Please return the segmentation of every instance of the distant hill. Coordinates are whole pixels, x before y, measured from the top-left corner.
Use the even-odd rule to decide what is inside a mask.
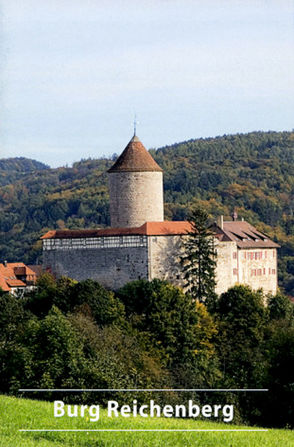
[[[226,135],[221,137],[190,140],[150,151],[164,171],[165,213],[167,219],[181,220],[186,218],[192,204],[203,204],[214,219],[218,214],[230,215],[235,207],[240,217],[244,217],[282,245],[280,267],[280,283],[288,293],[294,295],[294,132],[253,132],[248,134]],[[41,163],[41,168],[30,172],[21,171],[21,177],[12,180],[0,188],[0,251],[2,259],[23,261],[33,263],[40,257],[41,250],[40,235],[50,228],[85,228],[109,225],[109,215],[108,192],[106,171],[114,162],[109,159],[88,160],[77,162],[70,168],[49,169]]]
[[[14,158],[6,158],[0,159],[0,185],[5,185],[13,182],[21,178],[26,174],[39,170],[49,169],[50,167],[38,161],[30,159],[23,157],[16,157]]]

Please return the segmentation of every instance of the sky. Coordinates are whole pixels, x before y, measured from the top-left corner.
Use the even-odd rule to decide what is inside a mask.
[[[294,124],[294,0],[53,0],[0,0],[1,29],[0,34],[0,158],[19,156],[37,159],[54,167],[68,165],[83,158],[96,158],[122,152],[133,134],[134,115],[137,114],[137,133],[146,148],[155,148],[189,139],[260,130],[293,130]]]

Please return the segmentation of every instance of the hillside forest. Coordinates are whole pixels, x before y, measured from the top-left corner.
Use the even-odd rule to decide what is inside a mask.
[[[288,295],[294,296],[294,147],[294,132],[253,132],[247,134],[225,135],[221,137],[191,140],[156,149],[151,149],[151,154],[164,171],[165,218],[169,220],[185,220],[192,205],[202,205],[208,211],[212,222],[222,213],[228,219],[235,208],[240,218],[244,218],[281,245],[279,252],[279,287]],[[41,263],[41,245],[40,236],[50,229],[63,228],[69,229],[102,227],[110,225],[109,214],[109,199],[106,172],[118,155],[114,154],[111,158],[85,159],[70,166],[51,169],[42,163],[24,158],[4,159],[0,160],[0,249],[2,261],[23,261],[27,263]]]

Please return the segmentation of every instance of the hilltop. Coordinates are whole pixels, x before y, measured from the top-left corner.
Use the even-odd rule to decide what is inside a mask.
[[[214,219],[219,214],[230,215],[235,207],[240,216],[249,221],[282,245],[280,253],[280,283],[288,293],[294,295],[294,221],[293,210],[294,188],[294,132],[253,132],[248,134],[226,135],[221,137],[190,140],[161,148],[151,150],[152,156],[164,170],[165,214],[167,219],[182,220],[187,217],[189,208],[195,203],[204,205]],[[20,260],[31,263],[40,260],[41,248],[40,235],[49,229],[60,228],[89,228],[109,225],[107,176],[106,171],[113,163],[112,159],[83,160],[68,168],[50,169],[41,163],[32,161],[34,169],[30,171],[11,169],[15,173],[0,189],[0,241],[1,259]],[[2,172],[0,159],[0,177]]]
[[[21,178],[27,174],[37,171],[48,169],[49,167],[41,162],[23,157],[15,157],[13,158],[6,158],[0,159],[0,185],[3,186],[12,183]]]

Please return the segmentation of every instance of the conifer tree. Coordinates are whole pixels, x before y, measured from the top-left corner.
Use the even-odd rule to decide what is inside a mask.
[[[187,292],[194,298],[209,305],[216,297],[215,290],[216,283],[215,279],[216,257],[213,234],[208,227],[208,214],[203,208],[196,208],[192,210],[189,219],[192,227],[188,235],[182,238],[183,250],[180,261],[182,266],[184,282]]]

